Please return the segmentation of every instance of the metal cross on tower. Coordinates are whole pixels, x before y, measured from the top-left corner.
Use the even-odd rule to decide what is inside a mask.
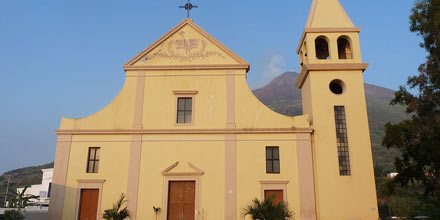
[[[191,17],[190,16],[190,10],[193,8],[198,8],[198,6],[196,5],[191,4],[190,0],[188,0],[188,2],[183,6],[179,6],[179,8],[185,8],[183,9],[187,10],[187,18]]]

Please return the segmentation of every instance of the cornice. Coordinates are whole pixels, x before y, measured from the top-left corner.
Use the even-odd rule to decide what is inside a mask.
[[[260,180],[260,182],[259,180],[260,184],[287,184],[291,181],[285,180]]]
[[[80,183],[103,183],[107,180],[103,179],[77,179],[77,182]]]
[[[201,64],[203,65],[138,65],[134,66],[124,65],[123,67],[125,71],[131,71],[136,70],[134,71],[144,70],[148,71],[157,70],[209,70],[230,69],[244,69],[248,72],[250,67],[249,64],[221,64],[209,65],[205,65]]]
[[[306,64],[304,65],[300,74],[296,82],[296,86],[297,88],[301,88],[310,71],[320,71],[341,70],[360,70],[365,71],[369,65],[368,63],[338,63],[336,64]]]
[[[172,92],[176,95],[195,95],[199,92],[195,90],[176,90]]]
[[[122,135],[145,134],[253,134],[276,133],[312,133],[314,129],[308,128],[263,128],[259,129],[85,129],[71,130],[63,129],[55,130],[55,133],[59,135],[67,134],[76,135]]]

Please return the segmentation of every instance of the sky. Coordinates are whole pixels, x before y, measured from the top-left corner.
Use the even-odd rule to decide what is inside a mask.
[[[177,6],[185,4],[183,0],[0,0],[0,173],[13,169],[50,162],[54,160],[56,145],[56,135],[53,131],[58,128],[62,116],[74,118],[90,115],[105,107],[118,93],[124,84],[125,74],[121,66],[152,43],[185,18],[186,12]],[[299,71],[298,56],[294,53],[307,18],[312,0],[279,0],[275,1],[235,0],[192,0],[199,8],[193,9],[191,15],[194,22],[252,65],[248,77],[248,85],[253,89],[263,86],[285,71]],[[418,46],[421,41],[420,37],[409,31],[409,16],[414,0],[339,0],[355,25],[362,28],[360,38],[363,61],[371,65],[364,73],[365,82],[393,89],[405,84],[408,76],[416,74],[418,66],[423,63],[426,55],[425,51]]]

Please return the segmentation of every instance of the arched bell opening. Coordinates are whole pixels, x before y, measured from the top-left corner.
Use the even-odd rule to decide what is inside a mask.
[[[351,45],[349,38],[346,36],[342,36],[337,39],[338,48],[338,55],[339,59],[353,59],[353,57]]]
[[[320,60],[325,60],[330,59],[329,45],[328,42],[327,38],[323,36],[320,36],[315,39],[315,46],[316,58]]]

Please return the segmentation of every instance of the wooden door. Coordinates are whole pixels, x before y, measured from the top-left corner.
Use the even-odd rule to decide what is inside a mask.
[[[99,193],[99,189],[81,189],[80,207],[79,214],[79,220],[95,220],[97,219],[98,199]]]
[[[167,220],[195,220],[195,181],[169,181],[168,199],[168,203]]]
[[[283,196],[283,190],[265,190],[265,199],[272,195],[275,195],[274,202],[273,200],[273,205],[280,203],[278,202],[282,202],[284,201]]]

